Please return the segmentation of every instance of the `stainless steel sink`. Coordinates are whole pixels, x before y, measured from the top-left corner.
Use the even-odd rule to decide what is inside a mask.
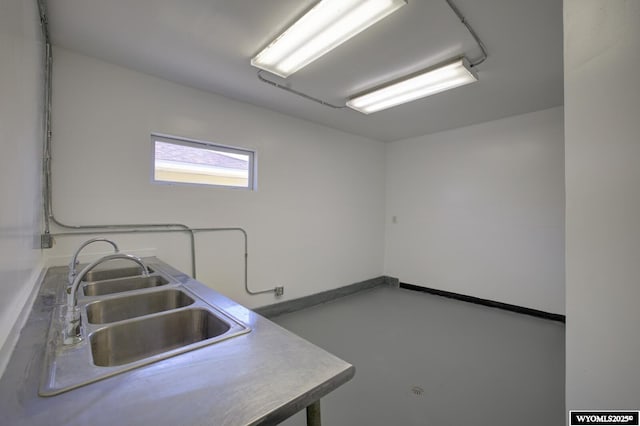
[[[92,270],[85,275],[84,281],[90,282],[92,281],[96,281],[135,276],[142,276],[142,268],[135,266],[128,266],[126,267],[107,269],[96,269]],[[149,273],[153,272],[152,268],[148,268]]]
[[[83,292],[85,296],[98,296],[148,288],[156,287],[168,284],[169,280],[159,275],[151,275],[146,277],[144,276],[125,278],[112,279],[102,281],[86,282],[83,288]]]
[[[81,342],[71,345],[63,345],[62,332],[65,325],[66,304],[60,304],[55,307],[48,336],[45,366],[39,391],[40,396],[51,396],[190,351],[206,347],[251,332],[250,328],[228,313],[209,302],[206,289],[200,284],[171,269],[165,272],[165,265],[158,261],[151,263],[154,273],[148,277],[138,276],[91,281],[84,284],[84,296],[77,298],[81,319]],[[90,276],[86,279],[114,276],[107,274]],[[61,281],[60,290],[62,296],[66,284]]]
[[[117,366],[126,364],[186,346],[222,335],[230,329],[230,325],[208,311],[201,309],[187,309],[124,323],[100,329],[90,336],[91,350],[95,366]]]
[[[86,311],[88,322],[94,324],[101,324],[114,322],[160,312],[184,307],[194,303],[194,299],[190,297],[182,291],[174,289],[169,289],[121,297],[110,298],[89,303],[86,307]]]

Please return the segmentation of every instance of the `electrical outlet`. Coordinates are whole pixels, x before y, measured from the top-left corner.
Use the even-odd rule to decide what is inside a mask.
[[[275,296],[278,297],[283,296],[284,292],[284,287],[282,286],[279,286],[275,287]]]

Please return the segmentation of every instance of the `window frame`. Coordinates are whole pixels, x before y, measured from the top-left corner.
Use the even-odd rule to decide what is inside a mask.
[[[151,141],[151,182],[155,184],[172,185],[190,185],[237,190],[257,191],[257,152],[251,149],[227,145],[206,141],[158,133],[151,133],[150,137]],[[156,180],[156,164],[155,145],[156,141],[176,145],[222,152],[245,155],[249,157],[247,186],[224,185],[196,182],[185,182],[162,180]]]

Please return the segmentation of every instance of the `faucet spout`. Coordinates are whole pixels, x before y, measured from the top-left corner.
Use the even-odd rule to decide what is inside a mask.
[[[69,266],[68,282],[70,286],[77,274],[76,268],[78,264],[78,257],[80,252],[87,246],[93,243],[98,242],[104,242],[108,243],[112,245],[114,249],[114,253],[118,253],[119,249],[116,243],[109,239],[102,237],[96,237],[88,240],[81,244],[75,252]]]
[[[80,282],[84,279],[85,275],[98,265],[110,260],[119,259],[129,260],[136,263],[142,268],[144,277],[149,275],[148,269],[144,262],[138,257],[133,255],[120,253],[115,253],[103,257],[93,262],[87,266],[78,274],[74,278],[67,296],[67,300],[64,335],[64,344],[67,345],[78,343],[82,340],[81,331],[81,317],[79,308],[77,306],[77,292]]]

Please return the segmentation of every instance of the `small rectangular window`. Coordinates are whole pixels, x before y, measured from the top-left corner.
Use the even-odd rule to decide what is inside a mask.
[[[153,134],[151,138],[153,146],[154,160],[153,181],[158,182],[200,184],[234,188],[255,189],[255,152],[250,150],[220,145],[212,143]]]

